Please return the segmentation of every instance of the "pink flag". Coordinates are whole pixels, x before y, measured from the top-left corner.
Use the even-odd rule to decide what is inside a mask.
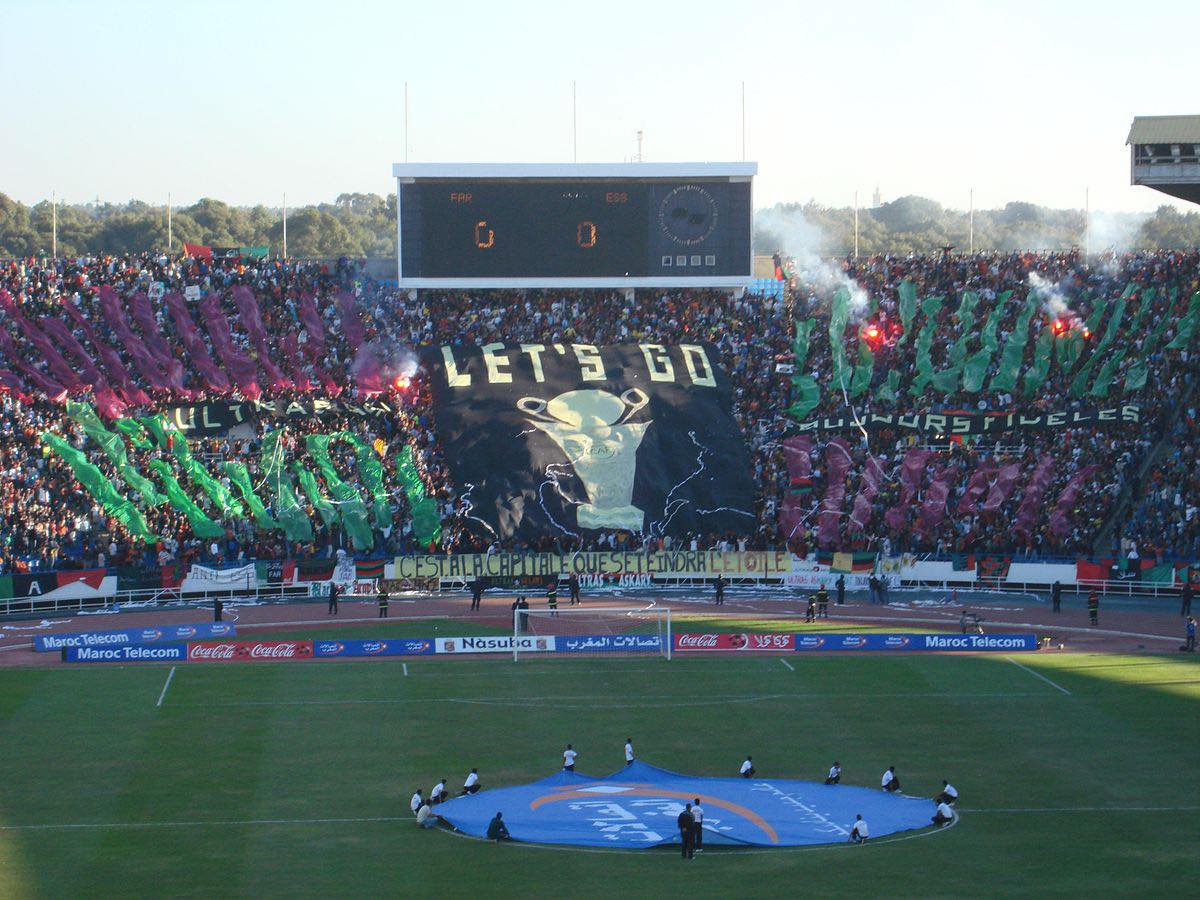
[[[1016,482],[1020,474],[1020,466],[1017,462],[1001,467],[982,506],[982,511],[986,513],[993,513],[999,510],[1014,492]]]
[[[851,466],[851,459],[848,445],[840,438],[835,438],[827,445],[825,458],[826,466],[826,487],[818,517],[817,542],[822,549],[831,549],[837,546],[840,534],[842,511],[845,495],[845,477]]]
[[[1060,540],[1067,536],[1070,531],[1070,523],[1067,515],[1072,514],[1076,498],[1086,482],[1090,480],[1100,466],[1090,465],[1081,470],[1071,478],[1061,492],[1057,501],[1055,510],[1050,517],[1050,529],[1052,534]]]
[[[980,463],[968,480],[966,488],[956,507],[956,512],[960,515],[976,515],[978,511],[978,504],[987,491],[989,483],[996,470],[995,465],[989,461]]]
[[[274,362],[271,357],[268,337],[261,316],[258,304],[251,290],[246,285],[239,285],[233,288],[232,296],[240,315],[240,321],[257,353],[257,362],[264,372],[272,389],[277,391],[290,389],[293,385]]]
[[[809,504],[812,469],[811,459],[812,439],[807,435],[788,437],[783,442],[785,461],[789,477],[789,487],[780,508],[779,517],[779,526],[784,537],[789,540],[801,533],[804,511]]]
[[[1042,498],[1046,489],[1052,481],[1055,462],[1053,454],[1044,452],[1040,457],[1036,467],[1025,490],[1017,512],[1013,528],[1013,532],[1027,537],[1032,532],[1039,517]]]
[[[923,481],[925,464],[933,452],[916,448],[909,448],[900,466],[900,476],[901,492],[897,503],[884,514],[885,524],[898,533],[904,533],[908,527],[908,514]]]
[[[89,342],[98,353],[108,375],[110,384],[114,384],[128,404],[140,406],[150,404],[150,399],[141,388],[135,385],[128,371],[116,350],[99,338],[91,324],[72,303],[63,301],[61,307],[76,326],[83,331]]]
[[[225,368],[241,392],[247,399],[258,400],[263,393],[256,380],[257,368],[254,362],[244,353],[234,347],[228,322],[215,294],[210,293],[200,301],[199,308],[214,347]]]
[[[194,367],[209,390],[224,394],[232,388],[229,378],[214,362],[195,323],[181,295],[177,291],[165,294],[165,302]]]
[[[858,493],[855,499],[850,517],[850,525],[852,529],[861,532],[865,531],[870,521],[872,503],[879,489],[883,474],[883,469],[877,458],[871,456],[868,461],[863,473]]]
[[[316,308],[314,298],[311,293],[305,293],[301,297],[297,307],[299,317],[307,332],[307,341],[305,345],[305,352],[313,362],[318,362],[325,357],[326,349],[326,339],[323,322]]]
[[[341,318],[342,331],[351,349],[357,352],[365,341],[365,330],[361,322],[357,303],[353,295],[346,291],[342,291],[337,294],[337,301]]]
[[[99,305],[109,326],[121,340],[123,348],[140,374],[153,389],[163,391],[170,391],[170,385],[145,344],[129,327],[115,291],[110,286],[102,286],[99,293]]]

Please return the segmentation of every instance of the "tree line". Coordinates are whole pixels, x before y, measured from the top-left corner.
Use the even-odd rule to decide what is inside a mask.
[[[908,196],[857,212],[859,254],[935,252],[949,246],[965,252],[973,244],[976,250],[1054,250],[1088,246],[1095,250],[1180,249],[1200,247],[1200,214],[1162,205],[1152,214],[1096,213],[1086,220],[1082,210],[1055,209],[1017,201],[997,209],[968,212],[946,208],[926,197]],[[48,200],[27,207],[0,192],[0,258],[50,255],[53,241],[53,220],[57,217],[57,248],[60,256],[133,253],[166,250],[168,243],[167,208],[141,202],[52,205]],[[396,197],[344,192],[331,202],[288,209],[287,255],[298,258],[395,257]],[[754,252],[846,256],[854,251],[855,211],[848,207],[830,207],[811,202],[782,204],[755,213]],[[263,206],[239,207],[206,197],[192,205],[171,210],[172,249],[178,253],[184,242],[214,246],[269,246],[272,256],[283,252],[282,209]]]

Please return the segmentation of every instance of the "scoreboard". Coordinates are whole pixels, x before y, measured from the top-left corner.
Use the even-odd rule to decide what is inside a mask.
[[[430,164],[396,165],[398,208],[398,270],[400,287],[554,287],[745,286],[751,277],[751,180],[757,164],[634,164],[618,165],[506,165]]]

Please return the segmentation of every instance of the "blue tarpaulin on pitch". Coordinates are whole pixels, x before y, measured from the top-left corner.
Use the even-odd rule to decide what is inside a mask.
[[[890,794],[877,789],[767,778],[716,778],[681,775],[639,762],[600,779],[564,771],[532,784],[482,791],[475,795],[459,797],[435,807],[437,815],[462,832],[484,838],[490,820],[500,811],[514,841],[610,847],[648,847],[680,841],[676,819],[686,803],[699,798],[704,810],[704,844],[731,844],[781,847],[846,841],[857,813],[863,816],[873,837],[930,826],[935,807],[933,801]]]

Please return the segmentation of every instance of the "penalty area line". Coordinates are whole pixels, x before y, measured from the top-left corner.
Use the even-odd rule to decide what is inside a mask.
[[[795,670],[794,668],[786,659],[780,658],[780,662],[790,670],[794,672]]]
[[[1053,687],[1065,695],[1072,696],[1071,692],[1042,674],[1010,657],[1004,657],[1011,663]]]
[[[161,707],[166,695],[176,670],[176,666],[172,666],[169,672],[155,707]]]

